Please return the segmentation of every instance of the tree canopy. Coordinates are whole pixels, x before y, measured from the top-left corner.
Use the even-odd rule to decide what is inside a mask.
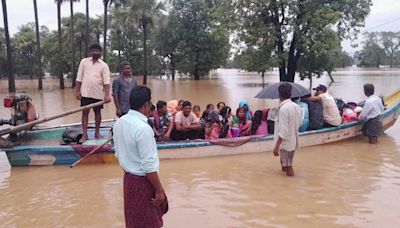
[[[59,48],[57,33],[42,26],[40,34],[43,56],[44,70],[61,79],[63,74],[71,74],[72,65],[78,65],[80,59],[86,56],[87,43],[100,43],[107,48],[107,61],[114,72],[118,71],[120,61],[127,60],[132,64],[134,74],[169,74],[174,79],[176,74],[190,76],[197,80],[208,75],[210,71],[226,64],[228,60],[245,70],[258,72],[263,75],[268,70],[275,67],[279,68],[280,81],[294,81],[296,74],[302,78],[319,77],[326,70],[329,74],[336,67],[352,65],[352,59],[340,49],[341,40],[356,37],[370,10],[371,0],[261,0],[257,1],[237,0],[171,0],[167,1],[147,0],[132,1],[127,0],[100,1],[104,4],[107,21],[102,14],[93,18],[81,13],[74,13],[73,30],[71,35],[71,15],[61,18],[61,53]],[[377,66],[388,63],[392,66],[398,63],[400,40],[398,33],[388,33],[372,34],[367,33],[363,51],[357,54],[359,65],[364,66]],[[36,64],[35,29],[33,22],[20,27],[12,39],[15,70],[17,74],[34,76]],[[3,32],[0,28],[0,59],[6,59]],[[0,73],[4,75],[6,64],[0,64]],[[87,34],[87,19],[91,31]],[[101,43],[104,39],[107,44]]]

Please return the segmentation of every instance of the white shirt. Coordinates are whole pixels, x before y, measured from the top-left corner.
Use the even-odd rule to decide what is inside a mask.
[[[332,96],[327,92],[323,93],[318,96],[321,97],[322,102],[323,110],[324,121],[329,124],[333,126],[339,126],[342,122],[342,118],[340,114],[340,112],[335,101],[334,97]]]
[[[280,146],[280,149],[288,151],[293,151],[299,147],[299,134],[298,130],[300,126],[302,119],[302,112],[299,106],[293,102],[289,99],[288,99],[281,102],[279,106],[278,111],[277,118],[275,122],[274,133],[274,138],[275,142],[277,141],[279,136],[283,140]]]
[[[367,98],[363,108],[362,112],[360,113],[359,120],[363,122],[367,121],[378,116],[384,111],[384,107],[381,98],[375,95],[371,95],[371,96]]]
[[[157,172],[159,171],[159,160],[156,143],[153,131],[148,122],[148,118],[141,113],[130,109],[128,113],[117,120],[113,128],[113,135],[115,154],[119,161],[120,166],[127,172],[139,176],[144,176],[148,173]]]
[[[108,65],[104,61],[100,59],[94,62],[92,57],[88,58],[85,58],[81,60],[78,71],[76,81],[81,82],[81,93],[82,97],[92,98],[100,100],[103,100],[105,95],[103,85],[110,85],[110,71]]]

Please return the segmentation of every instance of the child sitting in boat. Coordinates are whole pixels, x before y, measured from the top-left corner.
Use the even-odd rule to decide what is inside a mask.
[[[235,127],[239,128],[240,134],[240,136],[249,136],[251,132],[251,121],[247,119],[246,115],[246,111],[244,107],[239,107],[236,112],[236,116],[235,116],[233,121],[234,123],[234,127]]]
[[[202,116],[201,114],[201,110],[199,105],[194,105],[193,108],[192,112],[193,110],[193,112],[196,116],[198,120],[200,120]]]
[[[267,122],[265,121],[263,121],[263,113],[261,110],[257,110],[252,118],[251,131],[251,135],[255,135],[264,136],[268,135]]]

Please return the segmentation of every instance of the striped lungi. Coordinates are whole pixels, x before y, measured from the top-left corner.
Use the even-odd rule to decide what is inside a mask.
[[[151,199],[155,197],[155,191],[153,187],[149,181],[145,176],[137,176],[129,173],[125,173],[124,178],[124,200],[125,220],[127,228],[158,228],[163,226],[162,216],[167,212],[168,208],[167,204],[163,206],[157,207],[151,205]]]
[[[363,126],[362,129],[364,135],[370,137],[379,137],[383,130],[382,121],[380,120],[380,116],[376,116],[378,117],[372,118],[366,121]]]

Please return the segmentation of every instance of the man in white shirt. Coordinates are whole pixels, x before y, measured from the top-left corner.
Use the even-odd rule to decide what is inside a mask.
[[[202,130],[203,130],[199,121],[196,116],[192,111],[191,102],[187,101],[183,101],[183,110],[175,114],[175,129],[173,130],[172,139],[175,140],[182,140],[191,139],[189,140],[199,139],[201,136]]]
[[[81,101],[81,106],[83,106],[98,102],[104,100],[105,103],[109,103],[111,101],[110,94],[110,71],[108,66],[105,62],[100,59],[102,51],[101,46],[97,44],[93,44],[90,48],[92,57],[82,59],[80,63],[76,80],[76,98]],[[100,134],[99,132],[101,121],[101,110],[103,107],[102,105],[93,108],[95,115],[95,138],[100,138]],[[83,142],[88,139],[87,130],[89,114],[89,110],[84,110],[82,113],[82,127],[83,133],[80,142]]]
[[[315,96],[312,96],[308,98],[306,98],[306,100],[317,101],[321,103],[323,108],[323,114],[326,128],[327,127],[334,127],[339,126],[342,122],[342,118],[341,116],[335,100],[334,97],[329,94],[327,90],[327,87],[321,84],[314,88],[315,92]]]
[[[383,128],[382,123],[380,119],[380,115],[384,110],[382,99],[374,94],[374,86],[371,84],[364,84],[364,94],[369,98],[367,98],[362,111],[359,117],[359,121],[363,123],[363,131],[364,135],[368,137],[370,144],[376,144],[378,141],[378,137],[381,133]]]
[[[288,83],[284,83],[279,86],[279,95],[281,103],[279,105],[277,117],[275,123],[274,135],[274,139],[276,143],[274,151],[274,156],[279,156],[280,152],[280,159],[282,167],[282,171],[286,172],[288,176],[294,176],[294,171],[292,165],[295,149],[299,148],[299,134],[298,132],[300,124],[302,120],[302,111],[298,105],[291,101],[291,94],[292,86]]]
[[[113,128],[113,135],[115,154],[118,157],[119,163],[125,172],[124,179],[124,203],[126,227],[132,228],[141,227],[162,227],[163,223],[162,219],[162,215],[168,211],[168,204],[163,187],[158,176],[159,168],[159,159],[153,131],[148,123],[148,119],[151,109],[151,93],[150,89],[144,86],[138,86],[133,88],[130,95],[130,104],[131,110],[126,114],[117,120]]]

